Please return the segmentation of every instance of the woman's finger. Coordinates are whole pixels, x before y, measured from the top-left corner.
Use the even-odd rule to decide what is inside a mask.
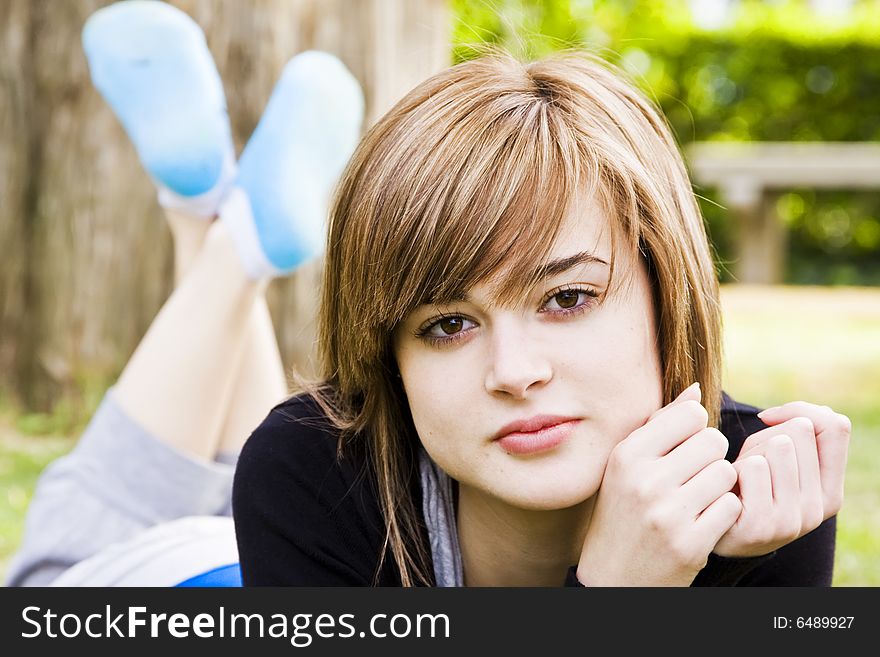
[[[744,509],[744,515],[754,515],[758,517],[765,517],[771,514],[774,501],[770,466],[764,454],[755,454],[733,464],[737,474],[737,480]]]
[[[810,531],[819,525],[823,519],[823,494],[821,481],[816,433],[812,422],[809,418],[800,416],[784,422],[781,426],[786,426],[786,432],[794,442],[797,459],[799,490],[802,528],[806,531]]]
[[[743,509],[742,504],[738,496],[731,492],[727,492],[717,499],[702,512],[695,522],[695,527],[699,536],[703,538],[708,551],[712,551],[724,534],[728,532],[738,519]]]
[[[792,439],[786,435],[777,435],[767,441],[763,455],[767,461],[770,472],[774,508],[793,509],[800,512],[800,487],[796,448]]]
[[[761,454],[752,456],[732,464],[736,472],[740,499],[743,507],[742,512],[734,525],[716,544],[714,551],[722,556],[755,556],[772,550],[772,546],[768,549],[766,545],[770,530],[775,530],[775,521],[771,477],[769,465],[765,457]]]
[[[691,400],[701,402],[701,390],[699,382],[695,382],[686,388],[673,400],[668,404],[660,408],[651,415],[646,422],[649,422],[675,405],[684,401]]]
[[[696,518],[714,502],[733,487],[737,480],[737,471],[729,462],[721,458],[704,467],[679,488],[675,495],[675,504],[681,508],[692,518]]]
[[[828,407],[798,401],[767,409],[758,414],[762,421],[774,427],[797,416],[807,417],[811,420],[815,428],[820,475],[823,498],[823,519],[830,517],[838,512],[842,503],[844,490],[844,481],[848,452],[848,447],[852,431],[851,420],[845,415],[837,413]]]
[[[676,447],[707,427],[708,413],[700,403],[694,400],[685,400],[671,406],[641,427],[635,430],[616,447],[624,452],[643,457],[656,458],[664,456]]]
[[[821,515],[823,495],[816,434],[812,421],[808,417],[798,416],[758,432],[749,437],[742,451],[738,460],[762,453],[767,442],[777,435],[786,435],[791,437],[795,447],[798,467],[799,483],[805,521],[812,522],[813,515]]]
[[[660,460],[671,485],[680,486],[686,482],[710,464],[724,458],[727,452],[729,443],[727,438],[717,429],[709,427],[698,432],[676,447]]]

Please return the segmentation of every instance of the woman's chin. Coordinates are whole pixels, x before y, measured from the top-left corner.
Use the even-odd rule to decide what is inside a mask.
[[[581,504],[594,496],[600,485],[581,478],[577,480],[568,481],[561,479],[539,482],[531,481],[515,487],[511,486],[511,482],[507,482],[504,486],[492,492],[493,495],[511,506],[525,510],[536,511],[553,511],[567,509]]]

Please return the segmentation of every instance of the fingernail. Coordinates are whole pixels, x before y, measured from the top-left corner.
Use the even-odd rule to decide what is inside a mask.
[[[761,411],[756,414],[759,418],[763,417],[766,414],[771,414],[780,408],[779,406],[773,406],[775,407],[770,407],[765,409]]]
[[[677,400],[685,398],[688,394],[694,391],[694,390],[699,391],[700,386],[699,382],[694,382],[680,393],[676,399]]]

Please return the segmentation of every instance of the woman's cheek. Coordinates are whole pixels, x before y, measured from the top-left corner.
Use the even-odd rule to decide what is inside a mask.
[[[457,381],[435,366],[431,368],[430,363],[414,363],[413,367],[407,368],[407,374],[403,379],[414,423],[422,439],[436,436],[438,428],[456,414],[455,404]]]

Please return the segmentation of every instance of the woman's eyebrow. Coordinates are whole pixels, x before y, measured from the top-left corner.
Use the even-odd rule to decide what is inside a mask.
[[[608,267],[609,263],[590,252],[583,251],[567,257],[553,260],[538,267],[534,273],[532,280],[538,280],[548,278],[564,272],[578,265],[590,263],[601,264]]]

